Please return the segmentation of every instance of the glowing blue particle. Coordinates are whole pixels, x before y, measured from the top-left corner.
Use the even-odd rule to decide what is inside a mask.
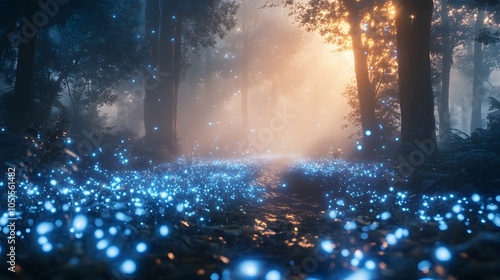
[[[365,133],[366,136],[371,136],[372,134],[373,133],[369,130],[368,129]]]
[[[239,266],[239,271],[244,275],[250,277],[256,277],[259,271],[259,266],[257,262],[252,260],[246,260],[248,261],[243,261]]]
[[[43,236],[40,236],[38,239],[38,243],[41,245],[43,245],[47,243],[48,241],[47,237]]]
[[[344,200],[341,199],[337,201],[337,205],[342,206],[344,206],[345,205]]]
[[[353,258],[350,263],[351,263],[351,266],[356,267],[358,266],[360,262],[359,259]]]
[[[471,198],[473,202],[479,202],[480,200],[480,196],[477,194],[473,194]]]
[[[424,261],[419,262],[417,266],[420,271],[424,271],[429,270],[431,266],[431,262],[427,260],[422,260]]]
[[[357,145],[357,150],[360,151],[363,149],[362,145]]]
[[[77,231],[83,231],[87,227],[88,221],[86,217],[82,214],[79,214],[74,218],[73,223],[73,228]]]
[[[146,251],[147,249],[147,245],[143,242],[141,242],[137,244],[136,247],[137,252],[142,253]]]
[[[370,260],[369,260],[365,262],[365,267],[369,270],[374,270],[376,267],[376,263],[374,261]]]
[[[102,250],[108,247],[109,244],[107,240],[103,239],[104,240],[99,240],[101,241],[97,242],[96,247],[98,250]]]
[[[108,230],[111,235],[116,235],[118,231],[116,227],[110,227],[109,230]]]
[[[395,245],[397,243],[397,239],[394,234],[393,234],[390,233],[386,235],[386,242],[390,245]]]
[[[160,235],[165,236],[167,236],[169,233],[169,229],[166,225],[162,225],[164,226],[161,226],[159,230],[160,234]]]
[[[211,280],[219,280],[220,278],[218,274],[214,272],[214,273],[211,274],[210,279]]]
[[[341,251],[341,255],[344,257],[348,257],[350,253],[348,249],[344,249]]]
[[[39,235],[44,235],[50,232],[54,229],[54,225],[52,223],[48,222],[43,222],[38,225],[36,230]]]
[[[104,233],[101,229],[97,229],[94,233],[95,238],[99,239],[103,238],[104,234]]]
[[[94,224],[98,227],[100,227],[104,224],[102,219],[98,218],[97,218],[94,223],[96,223]]]
[[[265,280],[280,280],[282,279],[281,274],[279,271],[275,270],[272,270],[268,272],[265,277]]]
[[[443,247],[438,247],[435,252],[436,259],[440,261],[449,261],[451,258],[451,254],[449,250],[447,248]]]
[[[357,227],[357,226],[356,222],[352,221],[347,221],[345,225],[344,224],[344,229],[347,231],[356,229]]]
[[[177,204],[176,208],[177,212],[183,212],[184,208],[184,204],[182,203],[178,203],[180,204]]]
[[[457,204],[458,205],[454,205],[452,208],[452,211],[458,214],[461,210],[461,206]]]
[[[51,202],[49,201],[45,201],[44,206],[45,209],[49,211],[52,211],[54,208]]]
[[[155,130],[153,131],[158,131],[159,128],[157,127],[152,128]]]
[[[50,181],[50,183],[52,186],[56,186],[57,185],[57,181],[53,179]]]
[[[128,274],[133,274],[136,270],[136,265],[134,261],[130,260],[125,260],[120,267],[120,269],[123,273]]]
[[[110,246],[106,251],[106,255],[110,258],[114,258],[114,257],[118,256],[119,252],[119,248],[115,246]]]
[[[369,272],[370,271],[368,271],[364,269],[360,269],[349,276],[350,277],[345,278],[345,280],[368,280],[372,278]]]
[[[446,222],[442,221],[440,221],[439,224],[439,229],[442,231],[444,231],[448,229],[448,226]]]
[[[382,220],[386,220],[390,218],[391,218],[391,213],[389,212],[384,212],[381,214],[381,218]]]
[[[115,218],[120,221],[127,222],[131,221],[133,219],[130,216],[126,215],[125,214],[121,212],[117,212],[115,215]]]
[[[332,219],[335,219],[337,216],[337,212],[335,210],[331,210],[329,213],[329,217]]]
[[[46,252],[50,252],[52,250],[53,246],[49,243],[45,243],[42,247],[42,251]]]
[[[492,222],[498,227],[500,227],[500,214],[496,213],[498,214],[495,214],[495,217],[494,217]]]
[[[334,248],[335,248],[335,246],[331,241],[325,240],[320,243],[321,248],[326,252],[330,254],[332,253]]]

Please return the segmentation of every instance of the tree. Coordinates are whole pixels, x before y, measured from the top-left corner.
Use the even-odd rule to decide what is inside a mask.
[[[147,0],[145,12],[146,22],[146,30],[150,46],[150,63],[148,72],[153,74],[153,81],[146,80],[145,89],[146,93],[144,105],[144,119],[146,138],[157,148],[163,147],[172,152],[176,151],[177,141],[177,99],[182,67],[181,63],[183,44],[190,46],[197,49],[201,46],[207,46],[216,44],[215,36],[224,37],[227,31],[234,27],[237,6],[234,1],[218,0],[203,1],[199,0],[185,1]]]
[[[26,37],[20,43],[18,49],[18,56],[16,70],[16,79],[14,88],[14,92],[7,107],[5,118],[6,123],[9,128],[13,130],[17,130],[22,129],[30,125],[34,117],[34,96],[35,98],[34,89],[35,60],[38,32],[29,19],[34,19],[34,15],[41,10],[37,0],[26,0],[24,4],[23,13],[23,19],[27,19],[22,31]]]
[[[379,70],[383,73],[388,69],[369,68],[370,60],[377,60],[373,55],[374,50],[382,45],[386,47],[394,40],[392,26],[393,15],[392,2],[383,0],[377,1],[363,1],[343,0],[339,1],[315,0],[304,4],[294,1],[285,1],[286,6],[292,7],[292,12],[296,17],[297,21],[309,31],[317,31],[326,38],[326,41],[335,44],[342,50],[351,49],[353,53],[355,74],[358,96],[360,120],[365,145],[364,149],[369,157],[377,147],[380,137],[376,112],[376,86],[379,81]]]
[[[145,58],[144,45],[140,39],[141,34],[140,4],[133,1],[96,1],[87,3],[87,5],[53,8],[53,21],[42,28],[37,32],[37,47],[34,66],[34,86],[32,102],[36,105],[28,122],[44,127],[50,115],[54,105],[61,107],[59,99],[62,93],[69,97],[73,116],[69,116],[74,126],[85,123],[80,119],[84,114],[93,113],[95,119],[97,112],[97,107],[105,104],[111,105],[118,99],[114,90],[123,80],[127,79],[139,69]],[[8,61],[8,64],[15,64],[15,61]],[[19,96],[14,91],[13,98]],[[17,110],[21,109],[23,105],[18,105]],[[12,70],[3,69],[7,72]],[[4,75],[9,76],[9,72]]]
[[[416,1],[406,0],[398,0],[397,5],[396,21],[397,35],[398,67],[401,116],[401,141],[405,143],[416,144],[416,141],[428,141],[435,142],[435,133],[434,100],[431,82],[430,53],[430,35],[433,7],[433,0],[427,0]]]

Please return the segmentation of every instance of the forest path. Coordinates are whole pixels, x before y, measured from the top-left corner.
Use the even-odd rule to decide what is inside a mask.
[[[324,213],[327,206],[322,199],[312,195],[308,196],[303,193],[297,193],[286,187],[283,176],[290,166],[291,161],[287,158],[270,161],[261,169],[261,175],[256,179],[255,183],[260,186],[265,188],[265,203],[257,209],[255,214],[256,228],[267,234],[274,233],[278,234],[282,233],[286,234],[290,233],[296,237],[303,235],[298,239],[306,242],[301,245],[309,243],[304,239],[311,239],[304,237],[310,234],[310,229],[317,228]]]

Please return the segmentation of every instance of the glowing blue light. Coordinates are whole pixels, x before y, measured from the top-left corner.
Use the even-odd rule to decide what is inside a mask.
[[[43,222],[38,225],[36,230],[38,234],[43,235],[44,235],[50,232],[54,229],[54,225],[52,223],[48,222]]]
[[[357,145],[357,150],[360,151],[363,149],[362,145]]]
[[[341,251],[341,255],[344,257],[348,257],[350,253],[348,249],[344,249]]]
[[[365,267],[370,270],[372,270],[376,268],[376,263],[374,261],[370,260],[369,260],[365,262]]]
[[[281,274],[279,271],[275,270],[272,270],[268,272],[265,277],[265,280],[280,280],[282,279]]]
[[[146,251],[147,249],[147,245],[143,242],[141,242],[137,244],[136,247],[137,252],[142,253]]]
[[[103,239],[104,240],[100,240],[96,245],[96,247],[98,250],[102,250],[108,247],[109,244],[107,240]]]
[[[111,235],[116,235],[118,231],[116,227],[110,227],[109,230],[108,230]]]
[[[52,250],[53,246],[49,243],[45,243],[42,247],[42,250],[45,252],[50,252]]]
[[[390,218],[391,218],[391,213],[389,212],[384,212],[381,214],[381,218],[382,220],[386,220]]]
[[[369,271],[368,271],[364,269],[361,269],[355,272],[345,279],[346,280],[367,280],[371,279],[371,275],[370,275]]]
[[[480,200],[480,196],[477,194],[473,194],[471,198],[473,202],[479,202]]]
[[[457,213],[458,214],[461,210],[461,206],[457,204],[456,206],[455,204],[452,208],[453,212]]]
[[[98,239],[99,239],[103,238],[104,234],[104,233],[101,229],[97,229],[94,233],[94,236]]]
[[[210,280],[219,280],[219,275],[216,273],[212,273],[210,277]]]
[[[125,260],[120,267],[120,269],[123,273],[130,274],[134,273],[136,270],[136,265],[134,261],[130,260]]]
[[[129,216],[128,216],[121,212],[117,212],[115,215],[115,218],[120,221],[127,222],[131,221],[133,219]]]
[[[113,258],[117,256],[118,256],[119,252],[120,252],[118,247],[114,246],[109,247],[106,251],[106,255],[110,258]]]
[[[366,136],[371,136],[372,134],[373,133],[369,130],[368,129],[365,133]]]
[[[253,277],[257,276],[259,269],[259,265],[256,261],[250,260],[246,260],[248,261],[243,261],[239,266],[239,271],[244,275],[249,277]]]
[[[182,203],[178,203],[180,204],[177,204],[176,208],[177,212],[182,212],[184,209],[184,205]]]
[[[42,236],[38,238],[38,243],[41,245],[43,245],[47,243],[48,241],[47,237],[43,236]]]
[[[84,231],[87,226],[88,222],[86,217],[82,214],[79,214],[74,218],[73,223],[73,228],[77,231]]]
[[[393,234],[390,233],[386,235],[386,242],[390,245],[395,245],[397,243],[397,239],[394,234]]]
[[[56,186],[57,185],[57,181],[53,179],[50,181],[50,183],[52,186]]]
[[[320,243],[321,248],[326,252],[331,254],[333,252],[335,245],[331,242],[327,240],[325,240]]]
[[[344,228],[346,231],[353,230],[357,228],[357,226],[356,222],[352,221],[348,221],[344,226]]]
[[[427,260],[422,260],[424,261],[419,262],[417,266],[420,271],[429,270],[431,266],[431,262]]]
[[[169,233],[169,229],[166,225],[162,225],[164,226],[161,226],[159,230],[160,234],[160,235],[165,236],[167,236]]]
[[[337,216],[337,212],[333,210],[329,212],[329,216],[331,219],[335,219]]]
[[[444,247],[440,247],[436,249],[435,254],[437,260],[442,261],[448,261],[450,260],[452,255],[448,249]]]

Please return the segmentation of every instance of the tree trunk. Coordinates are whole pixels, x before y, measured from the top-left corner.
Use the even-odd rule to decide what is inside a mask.
[[[451,130],[450,112],[449,105],[449,98],[450,80],[452,63],[453,63],[452,59],[453,49],[451,45],[450,30],[450,25],[448,11],[447,0],[441,0],[442,10],[441,8],[442,30],[442,42],[443,46],[442,57],[443,55],[441,94],[439,112],[439,136],[440,140],[444,140]]]
[[[173,146],[175,149],[178,145],[178,121],[177,117],[178,95],[181,78],[182,48],[182,24],[183,22],[180,13],[177,13],[177,18],[175,28],[175,36],[174,43],[175,41],[174,52],[174,83],[173,102],[172,106],[173,124]]]
[[[14,131],[21,130],[32,124],[35,109],[34,102],[35,100],[34,85],[36,47],[37,43],[38,29],[33,26],[34,30],[23,25],[21,28],[22,31],[21,36],[26,40],[21,40],[18,49],[18,57],[16,73],[16,78],[13,95],[6,110],[7,114],[5,118],[7,126]],[[30,22],[36,12],[41,10],[37,0],[26,0],[24,10],[24,15]],[[32,31],[29,35],[25,32],[25,29]]]
[[[401,118],[401,141],[404,143],[416,144],[416,141],[430,141],[435,144],[435,130],[434,101],[431,83],[431,74],[429,50],[430,40],[430,33],[433,8],[433,4],[432,0],[422,0],[418,1],[406,0],[398,0],[399,6],[396,15],[397,41],[399,82]]]
[[[148,140],[153,141],[155,137],[155,123],[154,125],[155,116],[160,108],[157,102],[159,94],[159,88],[157,80],[154,76],[156,76],[158,71],[155,71],[159,65],[159,35],[160,17],[159,10],[160,12],[159,0],[146,0],[145,11],[145,22],[146,20],[145,29],[146,37],[149,43],[150,55],[148,68],[144,75],[145,92],[144,107],[144,117],[145,135]]]
[[[484,93],[483,84],[484,77],[483,62],[483,43],[476,41],[474,43],[474,50],[473,63],[474,67],[473,74],[473,89],[471,121],[470,132],[474,132],[478,128],[482,127],[482,114],[481,110],[482,102],[482,98]],[[484,25],[485,13],[484,9],[479,8],[478,10],[476,22],[475,27],[475,34],[477,35]]]
[[[176,28],[178,19],[176,13],[176,1],[166,0],[161,0],[160,5],[161,16],[160,17],[160,60],[159,65],[160,73],[164,73],[159,85],[161,91],[158,100],[160,105],[160,109],[157,113],[154,121],[157,128],[157,133],[161,144],[165,146],[169,151],[173,151],[175,142],[174,135],[174,108],[176,80],[176,71],[180,70],[175,68],[175,47],[178,42],[175,41],[176,37]]]
[[[360,109],[361,124],[363,133],[364,150],[366,155],[372,154],[376,148],[377,136],[378,134],[376,129],[377,123],[375,112],[375,94],[369,76],[367,56],[367,50],[362,38],[362,31],[360,27],[361,20],[360,16],[356,14],[358,11],[351,11],[350,24],[350,35],[352,43],[356,81],[357,86]]]

